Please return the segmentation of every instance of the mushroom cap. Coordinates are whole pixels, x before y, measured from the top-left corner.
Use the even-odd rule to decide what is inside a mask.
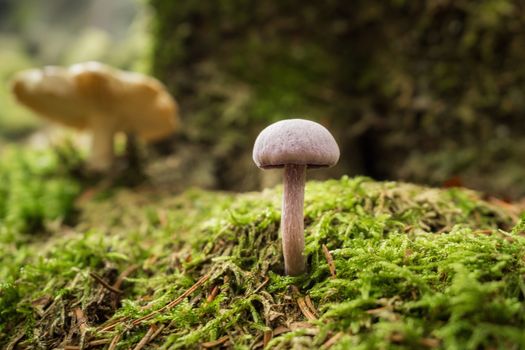
[[[264,169],[283,167],[288,164],[303,165],[314,168],[321,167],[330,167],[336,164],[339,158],[340,154],[339,148],[333,136],[324,126],[312,121],[301,119],[290,119],[279,121],[265,128],[258,136],[255,142],[253,152],[253,159],[257,166]]]
[[[18,102],[32,110],[44,118],[60,124],[79,129],[83,129],[88,127],[88,122],[85,111],[88,106],[75,92],[75,84],[67,68],[55,66],[48,66],[41,69],[32,69],[23,71],[16,74],[12,81],[11,89]]]
[[[177,129],[179,122],[177,104],[162,84],[158,80],[141,74],[122,71],[97,62],[83,62],[67,68],[59,67],[47,67],[20,72],[13,80],[12,90],[17,100],[45,118],[69,126],[81,129],[91,128],[95,125],[106,125],[117,131],[132,133],[145,140],[156,140],[171,134]]]

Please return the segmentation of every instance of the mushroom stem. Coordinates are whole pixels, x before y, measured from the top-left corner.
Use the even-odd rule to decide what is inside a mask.
[[[132,133],[126,133],[126,155],[128,168],[138,170],[140,167],[140,162],[139,151],[137,145],[137,140],[136,136]]]
[[[284,187],[281,224],[283,250],[285,265],[285,272],[287,275],[296,276],[305,272],[306,268],[304,253],[305,242],[304,237],[304,219],[303,215],[304,195],[306,172],[306,165],[295,165],[291,164],[284,166]]]
[[[91,153],[89,157],[88,166],[90,170],[105,172],[110,169],[114,158],[114,130],[110,126],[101,124],[102,125],[93,125],[92,128],[91,149]]]

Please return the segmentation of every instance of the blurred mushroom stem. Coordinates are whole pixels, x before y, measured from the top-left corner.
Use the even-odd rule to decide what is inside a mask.
[[[140,169],[140,162],[139,151],[137,143],[137,139],[135,135],[132,133],[126,133],[126,152],[127,164],[128,168],[136,170]]]
[[[306,167],[305,165],[295,165],[292,164],[284,166],[284,186],[281,223],[283,251],[285,266],[285,272],[287,275],[296,276],[305,272],[306,268],[304,253],[305,242],[304,237],[304,219],[303,214]]]
[[[88,162],[88,170],[99,172],[106,172],[111,168],[114,158],[114,140],[115,130],[110,125],[99,123],[92,126],[91,153]]]

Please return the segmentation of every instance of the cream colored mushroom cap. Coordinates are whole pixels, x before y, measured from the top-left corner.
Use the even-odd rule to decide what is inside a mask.
[[[312,121],[301,119],[290,119],[277,122],[267,127],[260,133],[255,142],[253,152],[253,159],[257,166],[264,169],[271,168],[279,168],[289,164],[302,165],[309,167],[330,167],[336,164],[339,158],[340,154],[339,148],[333,136],[324,126]]]
[[[135,134],[142,139],[149,141],[159,139],[172,134],[179,126],[180,122],[178,114],[178,107],[175,101],[167,91],[162,83],[151,77],[138,73],[122,71],[97,62],[87,62],[75,65],[70,68],[79,95],[88,100],[96,111],[95,115],[113,119],[111,123],[119,130]]]
[[[17,73],[11,82],[11,90],[17,101],[21,104],[29,108],[44,118],[60,124],[79,129],[83,129],[88,127],[88,121],[85,111],[88,106],[86,102],[81,100],[76,92],[76,87],[67,68],[55,66],[48,66],[41,69],[31,69],[22,71]]]
[[[153,140],[162,138],[173,133],[179,126],[178,108],[175,101],[159,81],[145,75],[119,70],[97,62],[83,62],[67,68],[52,66],[20,72],[13,80],[12,91],[19,102],[47,119],[69,126],[81,129],[91,128],[95,125],[104,125],[115,130],[132,133],[145,140]]]

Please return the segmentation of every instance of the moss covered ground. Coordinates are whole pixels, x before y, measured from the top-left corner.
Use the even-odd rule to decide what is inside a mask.
[[[294,278],[283,276],[279,231],[281,187],[243,194],[209,192],[192,188],[181,194],[159,192],[146,185],[134,189],[85,187],[62,170],[56,154],[14,151],[0,159],[0,346],[4,349],[191,349],[196,348],[271,349],[525,349],[525,222],[519,219],[519,209],[509,204],[484,201],[478,193],[460,189],[437,189],[396,182],[378,182],[362,177],[307,183],[305,209],[306,247],[310,271],[305,276]]]

